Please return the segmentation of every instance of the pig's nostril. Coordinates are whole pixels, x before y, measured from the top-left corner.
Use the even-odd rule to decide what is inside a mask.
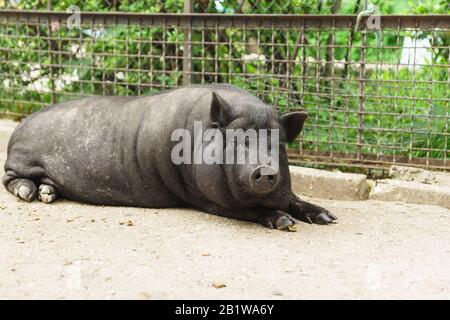
[[[268,172],[271,168],[267,166],[259,166],[252,171],[249,177],[249,182],[252,189],[255,193],[261,194],[265,194],[274,190],[277,185],[279,181],[279,177],[278,173],[273,175],[273,171]]]

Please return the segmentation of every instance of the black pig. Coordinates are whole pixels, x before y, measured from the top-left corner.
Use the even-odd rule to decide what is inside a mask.
[[[293,112],[278,116],[276,110],[252,95],[232,86],[220,85],[191,86],[140,97],[95,97],[66,102],[46,108],[33,114],[21,122],[13,133],[9,143],[3,183],[9,191],[23,200],[30,201],[36,198],[46,203],[54,201],[58,195],[67,199],[101,205],[116,205],[146,207],[164,207],[191,206],[216,215],[257,222],[271,228],[285,229],[296,223],[294,218],[311,223],[328,224],[337,219],[325,209],[301,200],[292,192],[285,143],[292,141],[300,132],[307,115],[303,112]],[[279,129],[279,169],[264,175],[261,170],[271,168],[268,164],[261,163],[245,164],[204,164],[174,163],[171,158],[172,150],[178,142],[171,139],[174,129],[184,128],[193,133],[194,121],[201,121],[202,127],[225,131],[227,129]],[[249,145],[239,144],[239,148],[248,151]],[[223,141],[223,147],[230,141]]]

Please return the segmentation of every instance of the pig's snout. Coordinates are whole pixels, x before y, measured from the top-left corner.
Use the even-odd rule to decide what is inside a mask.
[[[250,184],[254,192],[259,193],[268,193],[275,189],[279,181],[279,171],[274,169],[275,168],[265,165],[261,165],[254,169],[250,174]]]

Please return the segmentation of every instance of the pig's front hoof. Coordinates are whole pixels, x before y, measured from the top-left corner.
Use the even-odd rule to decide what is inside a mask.
[[[57,196],[56,191],[53,186],[42,184],[39,186],[38,199],[44,203],[50,203],[56,200]]]
[[[337,220],[337,217],[327,211],[321,211],[323,212],[313,213],[308,213],[304,215],[305,216],[299,219],[310,223],[313,224],[313,223],[323,225],[334,223],[335,220]]]
[[[295,221],[293,217],[287,213],[285,212],[280,211],[276,211],[273,215],[269,216],[266,220],[264,224],[266,227],[282,230],[288,229],[291,227],[295,225]]]
[[[276,228],[280,230],[291,229],[289,228],[295,225],[295,221],[290,217],[282,216],[276,223],[275,228]]]
[[[314,223],[319,224],[329,224],[334,222],[337,218],[333,215],[331,213],[323,212],[314,217]]]
[[[287,211],[295,218],[301,221],[313,224],[319,224],[324,225],[333,223],[338,218],[332,214],[326,209],[318,206],[299,199],[298,199],[292,203],[291,203]]]
[[[299,220],[310,223],[311,224],[316,224],[325,225],[334,223],[337,219],[335,216],[328,212],[320,212],[318,213],[307,213],[303,215],[298,217]]]

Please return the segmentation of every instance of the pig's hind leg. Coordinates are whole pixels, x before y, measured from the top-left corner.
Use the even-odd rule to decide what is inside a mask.
[[[13,194],[23,200],[30,202],[34,200],[36,196],[37,190],[36,186],[32,180],[26,178],[22,178],[8,179],[8,172],[3,179],[5,187]]]
[[[54,187],[50,185],[46,184],[42,184],[39,186],[38,197],[38,198],[41,202],[46,203],[50,203],[56,200],[57,198],[57,193]]]
[[[30,164],[28,161],[22,161],[22,158],[14,159],[14,161],[9,159],[6,164],[6,171],[2,181],[6,189],[21,199],[29,202],[33,201],[36,197],[44,203],[49,203],[55,200],[57,196],[55,188],[51,184],[53,183],[47,183],[48,178],[45,178],[45,171],[39,166]],[[37,187],[39,184],[39,190]]]

